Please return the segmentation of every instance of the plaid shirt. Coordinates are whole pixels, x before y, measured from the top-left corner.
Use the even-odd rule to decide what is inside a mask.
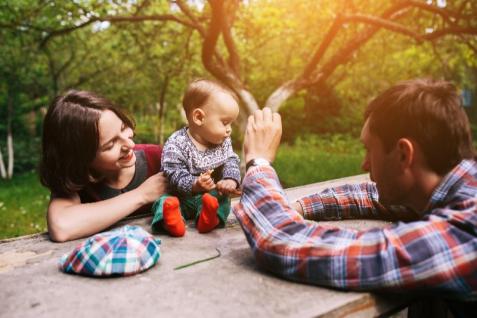
[[[306,221],[291,207],[272,167],[252,167],[243,180],[243,192],[240,202],[234,208],[234,212],[242,227],[258,264],[266,270],[291,280],[344,289],[359,290],[414,290],[450,293],[455,296],[466,297],[477,293],[477,162],[465,159],[449,173],[434,191],[426,210],[415,222],[398,222],[386,227],[363,230],[348,229],[322,225],[317,222]],[[361,217],[397,216],[378,203],[377,191],[372,182],[353,186],[347,185],[301,199],[306,216],[316,220]]]

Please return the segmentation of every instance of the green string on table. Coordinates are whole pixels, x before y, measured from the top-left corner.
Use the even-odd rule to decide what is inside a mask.
[[[174,270],[177,270],[192,266],[199,263],[205,262],[211,260],[212,260],[221,256],[221,253],[219,249],[217,248],[215,248],[218,254],[211,257],[203,259],[198,260],[193,262],[182,265],[179,266],[174,268]]]

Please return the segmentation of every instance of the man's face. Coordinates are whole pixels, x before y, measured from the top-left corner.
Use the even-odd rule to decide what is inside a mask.
[[[371,180],[376,183],[379,195],[379,200],[383,205],[403,204],[406,191],[404,191],[400,176],[401,174],[399,162],[399,153],[397,147],[393,148],[389,153],[386,153],[383,145],[380,139],[369,130],[369,118],[365,123],[362,129],[360,138],[365,148],[366,152],[362,165],[362,169],[367,172],[369,172]]]

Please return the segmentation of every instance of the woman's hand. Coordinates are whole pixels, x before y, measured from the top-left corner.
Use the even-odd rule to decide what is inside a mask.
[[[158,199],[162,195],[167,192],[168,181],[162,172],[155,174],[150,177],[146,180],[137,188],[142,194],[144,200],[144,204],[150,203]]]
[[[217,189],[220,195],[240,195],[241,191],[237,189],[237,183],[235,180],[231,179],[226,179],[218,181],[217,184]]]

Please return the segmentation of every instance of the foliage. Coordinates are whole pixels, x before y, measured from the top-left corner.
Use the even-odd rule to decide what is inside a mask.
[[[362,157],[362,147],[356,139],[346,135],[332,135],[325,137],[320,137],[309,135],[298,139],[294,146],[282,145],[274,164],[284,186],[289,187],[327,180],[361,173],[360,164]],[[49,197],[48,190],[41,186],[36,173],[32,171],[17,176],[10,182],[0,180],[0,215],[1,219],[0,226],[0,239],[46,231],[46,218],[45,214]]]
[[[94,0],[72,1],[42,1],[20,0],[0,2],[0,148],[5,154],[7,103],[10,97],[14,102],[12,119],[16,157],[15,172],[29,171],[37,162],[41,130],[33,126],[41,126],[41,116],[53,97],[71,88],[92,90],[110,99],[131,113],[138,123],[137,142],[159,142],[161,130],[165,137],[182,124],[178,105],[187,82],[194,77],[211,77],[203,61],[204,36],[196,26],[201,25],[206,33],[210,30],[213,12],[221,1],[98,1]],[[475,34],[452,34],[429,41],[418,41],[413,37],[387,29],[381,29],[362,46],[342,59],[324,82],[310,85],[294,94],[280,108],[284,124],[284,141],[291,144],[298,137],[311,133],[321,134],[342,133],[357,136],[362,122],[362,112],[368,101],[381,91],[399,80],[427,76],[451,80],[459,87],[476,92],[477,44]],[[396,1],[258,0],[242,1],[233,15],[231,33],[240,62],[238,73],[244,88],[251,92],[260,106],[264,105],[272,92],[284,82],[297,79],[311,59],[338,15],[362,14],[368,16],[378,16]],[[425,36],[448,25],[449,20],[435,12],[412,8],[393,21]],[[352,20],[341,27],[317,65],[315,73],[324,68],[328,60],[372,25]],[[439,7],[434,0],[422,2],[434,9],[461,13],[463,17],[475,16],[477,5],[472,1],[456,0]],[[215,53],[230,65],[230,52],[221,33]],[[178,7],[181,3],[187,5],[197,25]],[[190,24],[168,19],[137,19],[155,16],[168,17],[173,16]],[[477,20],[471,18],[466,26],[471,30],[475,29]],[[240,129],[234,131],[234,141],[241,141]],[[112,18],[130,18],[118,21]],[[36,125],[30,119],[37,118]]]
[[[47,204],[49,200],[49,193],[46,189],[42,187],[35,172],[30,172],[17,176],[9,182],[0,179],[0,239],[46,231],[46,215],[45,215]]]
[[[298,139],[294,146],[286,145],[282,145],[279,150],[274,165],[284,187],[291,187],[323,181],[363,173],[361,169],[361,163],[364,156],[364,151],[362,146],[356,138],[345,135],[332,135],[324,137],[320,137],[313,135],[308,135]]]

